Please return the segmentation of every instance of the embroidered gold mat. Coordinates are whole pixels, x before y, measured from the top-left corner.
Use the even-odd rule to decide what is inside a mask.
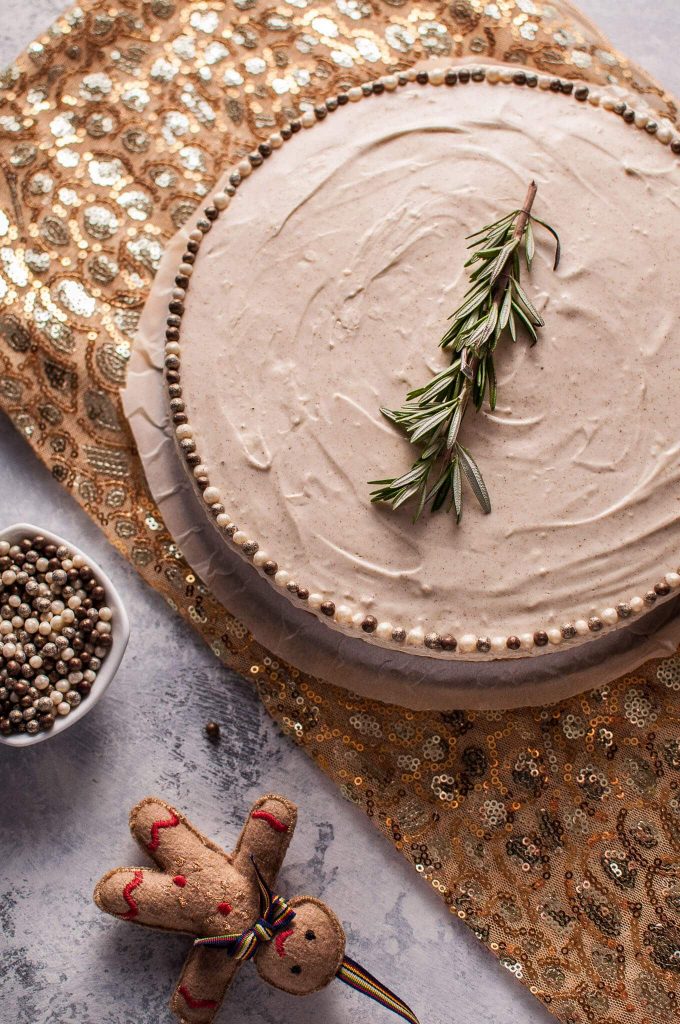
[[[147,487],[118,398],[139,316],[165,243],[195,208],[227,161],[246,152],[301,104],[430,56],[493,58],[598,83],[619,82],[675,121],[676,103],[645,74],[625,61],[571,5],[557,0],[454,0],[428,3],[409,0],[293,0],[279,4],[257,0],[83,0],[0,76],[0,403],[41,458],[146,579],[196,628],[223,662],[251,679],[271,716],[365,812],[496,957],[564,1022],[659,1024],[676,1016],[680,982],[680,657],[649,663],[639,673],[553,707],[509,712],[414,712],[357,698],[298,671],[258,645],[232,613],[218,606],[194,575],[162,522]]]

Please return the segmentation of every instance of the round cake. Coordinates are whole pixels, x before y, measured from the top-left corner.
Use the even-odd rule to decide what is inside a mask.
[[[575,84],[492,67],[411,72],[351,89],[282,128],[227,174],[189,236],[170,305],[166,333],[166,381],[179,449],[217,531],[288,599],[329,626],[373,643],[439,659],[522,658],[581,644],[625,626],[679,590],[680,348],[677,341],[674,283],[680,210],[680,138],[624,102]],[[492,497],[490,515],[467,499],[461,521],[443,511],[413,520],[413,509],[371,503],[371,481],[405,473],[414,461],[414,446],[381,413],[451,363],[438,341],[467,288],[468,235],[520,206],[532,178],[539,187],[533,213],[559,231],[564,254],[556,272],[549,236],[536,230],[536,255],[522,282],[546,324],[533,348],[524,336],[497,347],[497,408],[467,412],[459,438],[474,449]]]

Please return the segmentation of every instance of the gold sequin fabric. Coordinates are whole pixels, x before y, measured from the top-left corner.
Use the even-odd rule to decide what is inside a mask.
[[[167,240],[203,199],[220,171],[286,118],[340,89],[429,57],[503,60],[597,83],[619,83],[640,94],[663,116],[676,120],[675,101],[643,73],[624,60],[570,4],[533,0],[455,0],[420,3],[409,0],[294,0],[279,4],[262,0],[87,0],[67,13],[0,76],[0,402],[29,443],[145,578],[194,625],[225,664],[252,679],[268,712],[365,813],[505,967],[566,1022],[646,1024],[674,1019],[680,990],[680,656],[648,664],[636,675],[547,709],[505,712],[413,712],[360,699],[300,672],[257,644],[233,613],[218,606],[185,562],[149,494],[118,397],[142,307]]]

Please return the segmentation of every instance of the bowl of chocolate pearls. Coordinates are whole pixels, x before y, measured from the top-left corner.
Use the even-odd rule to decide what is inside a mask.
[[[0,532],[0,743],[15,746],[25,746],[40,742],[73,725],[100,699],[119,667],[129,636],[129,622],[121,601],[112,584],[100,567],[73,545],[52,533],[27,524],[18,524]]]

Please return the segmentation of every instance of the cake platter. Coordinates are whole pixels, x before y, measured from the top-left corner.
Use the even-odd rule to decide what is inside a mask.
[[[673,133],[615,95],[601,97],[579,83],[560,83],[507,68],[457,68],[387,77],[313,111],[226,173],[212,200],[169,248],[145,313],[125,400],[153,492],[175,537],[209,588],[271,649],[301,668],[380,699],[418,706],[504,706],[546,702],[614,677],[675,646],[677,584],[677,452],[673,445],[671,386],[678,358],[669,320],[647,321],[669,285],[667,263],[657,260],[649,226],[672,217],[680,176]],[[518,341],[498,365],[508,403],[473,424],[498,498],[492,516],[469,507],[459,527],[446,515],[424,517],[415,529],[406,515],[370,505],[367,480],[408,457],[408,446],[378,413],[383,400],[396,404],[398,392],[444,367],[430,339],[460,293],[461,242],[532,174],[540,184],[541,212],[560,227],[567,255],[554,282],[547,262],[531,272],[531,286],[549,325],[534,350]],[[150,407],[148,365],[165,362],[169,407],[156,380]],[[632,296],[622,241],[632,265],[643,268],[644,290]],[[158,335],[170,301],[165,354]]]

